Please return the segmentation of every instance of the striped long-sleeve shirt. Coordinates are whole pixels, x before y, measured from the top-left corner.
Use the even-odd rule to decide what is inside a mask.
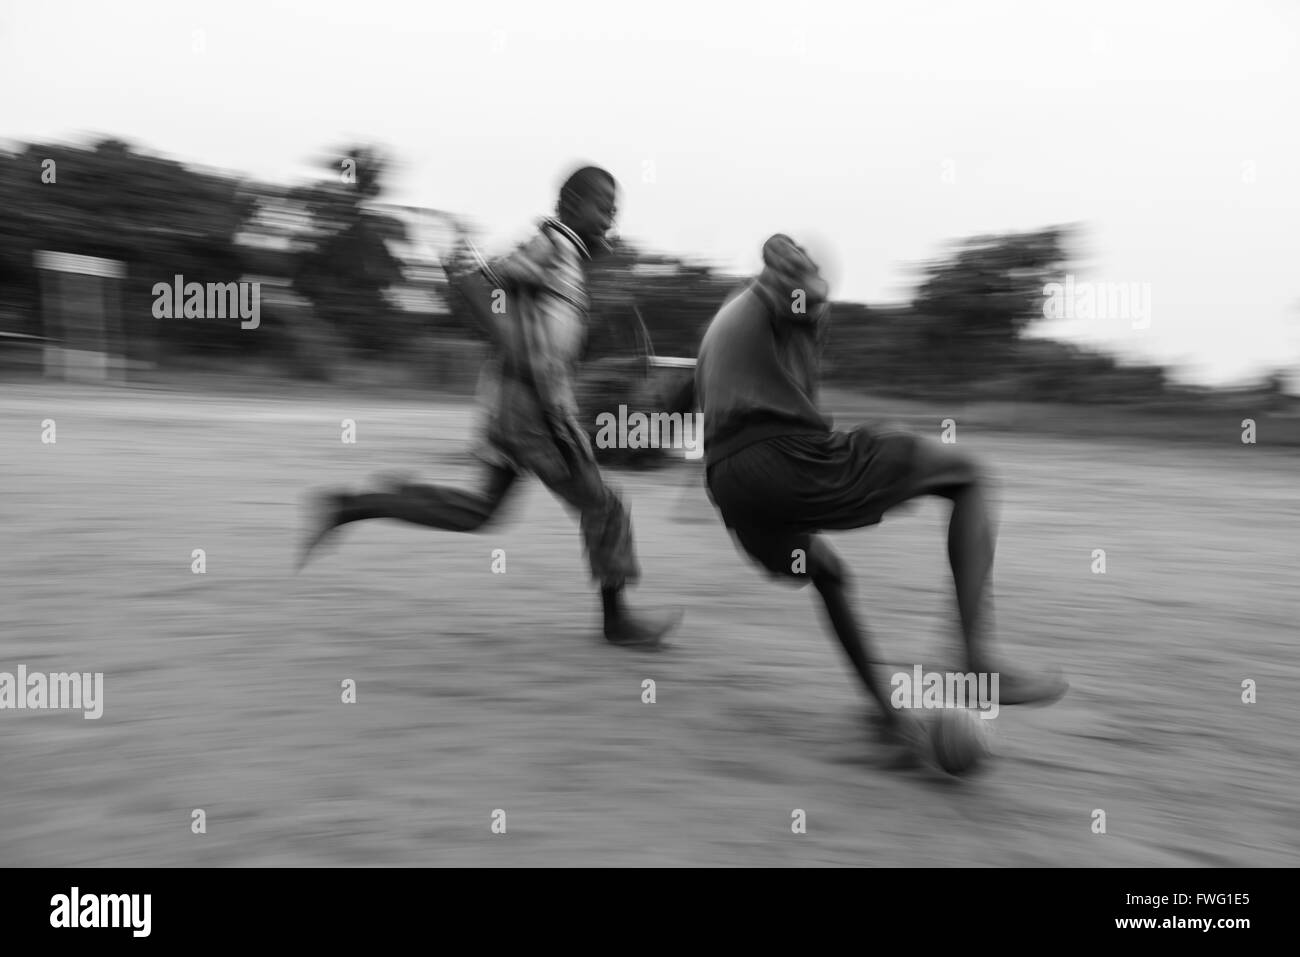
[[[592,257],[577,234],[556,220],[546,219],[535,236],[508,255],[484,264],[482,272],[492,288],[492,315],[499,352],[484,370],[480,393],[487,408],[487,430],[481,455],[490,461],[537,473],[540,477],[561,479],[568,474],[574,457],[592,458],[589,438],[580,423],[573,379],[585,339],[589,304],[583,264]]]

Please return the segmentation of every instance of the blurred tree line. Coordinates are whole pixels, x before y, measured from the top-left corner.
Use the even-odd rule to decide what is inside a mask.
[[[290,375],[329,378],[358,359],[414,369],[464,366],[455,342],[480,337],[461,314],[438,307],[440,275],[432,269],[426,308],[401,308],[392,289],[409,283],[414,265],[395,252],[410,243],[408,224],[381,204],[389,158],[366,146],[346,146],[317,161],[324,174],[318,181],[287,189],[155,157],[110,138],[87,148],[34,143],[0,156],[0,331],[41,336],[40,283],[32,252],[42,249],[110,258],[127,264],[123,310],[127,357],[163,365],[189,357],[268,361]],[[827,380],[879,394],[1096,401],[1151,399],[1167,391],[1161,368],[1123,366],[1107,356],[1024,335],[1042,316],[1044,285],[1060,276],[1068,259],[1069,229],[1054,227],[1035,232],[972,238],[924,267],[911,303],[884,308],[837,302],[826,357]],[[624,244],[591,270],[592,318],[588,357],[636,357],[651,349],[662,355],[693,357],[707,323],[727,295],[743,280],[697,262]],[[255,334],[236,322],[159,319],[153,315],[153,285],[179,276],[202,283],[255,279],[263,282],[262,322]]]

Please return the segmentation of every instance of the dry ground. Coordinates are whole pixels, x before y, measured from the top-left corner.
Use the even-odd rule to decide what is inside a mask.
[[[468,482],[471,407],[353,399],[240,399],[42,386],[6,387],[0,398],[0,626],[0,671],[103,671],[106,709],[98,722],[70,712],[0,711],[0,865],[1295,865],[1299,860],[1300,737],[1297,733],[1297,457],[1263,446],[1190,447],[963,431],[958,440],[987,459],[1003,481],[996,614],[1007,656],[1065,669],[1073,691],[1052,709],[1005,709],[994,723],[999,757],[986,774],[965,781],[884,769],[864,726],[865,705],[806,592],[772,586],[736,552],[702,494],[698,467],[611,475],[631,502],[645,574],[638,601],[682,603],[688,614],[674,649],[652,656],[603,646],[574,524],[540,486],[528,484],[505,524],[475,536],[383,523],[355,526],[299,578],[290,569],[302,491],[315,484],[358,483],[379,469],[410,468],[435,481]],[[951,610],[939,503],[924,502],[874,529],[834,536],[857,571],[859,603],[892,662],[951,662]],[[357,421],[357,444],[340,442],[343,418]],[[1258,704],[1241,703],[1244,678],[1258,682]],[[506,550],[507,574],[491,574],[492,549]],[[794,808],[807,811],[807,834],[790,832]],[[206,575],[190,572],[194,548],[206,549]],[[507,811],[507,834],[491,833],[493,810]],[[1106,811],[1107,834],[1091,833],[1093,809]],[[657,682],[657,703],[641,703],[644,678]],[[45,418],[56,420],[57,443],[40,442]],[[191,833],[194,808],[206,811],[207,833]],[[1091,573],[1095,548],[1106,549],[1106,574]],[[357,682],[357,703],[340,702],[346,678]]]

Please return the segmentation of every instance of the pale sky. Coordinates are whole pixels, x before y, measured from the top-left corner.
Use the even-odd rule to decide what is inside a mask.
[[[941,254],[948,242],[974,234],[1079,222],[1085,230],[1076,282],[1147,284],[1152,301],[1148,328],[1135,330],[1128,316],[1060,323],[1056,331],[1127,354],[1173,364],[1196,381],[1223,382],[1285,363],[1300,370],[1300,5],[1291,1],[1145,3],[1138,0],[931,3],[785,2],[446,2],[325,0],[303,3],[3,0],[0,4],[0,135],[11,141],[82,141],[89,133],[110,134],[179,160],[289,183],[328,147],[355,140],[378,142],[400,161],[389,200],[466,213],[499,245],[524,236],[535,218],[550,211],[559,177],[576,161],[597,161],[621,178],[622,235],[649,246],[749,272],[765,236],[781,230],[834,250],[838,297],[880,302],[906,296],[918,262]]]

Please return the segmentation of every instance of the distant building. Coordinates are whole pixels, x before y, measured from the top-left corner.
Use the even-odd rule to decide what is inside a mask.
[[[46,375],[69,380],[94,381],[121,381],[125,370],[121,317],[121,294],[126,268],[123,262],[51,250],[37,250],[34,257],[41,281],[41,314],[45,338],[44,369]]]

